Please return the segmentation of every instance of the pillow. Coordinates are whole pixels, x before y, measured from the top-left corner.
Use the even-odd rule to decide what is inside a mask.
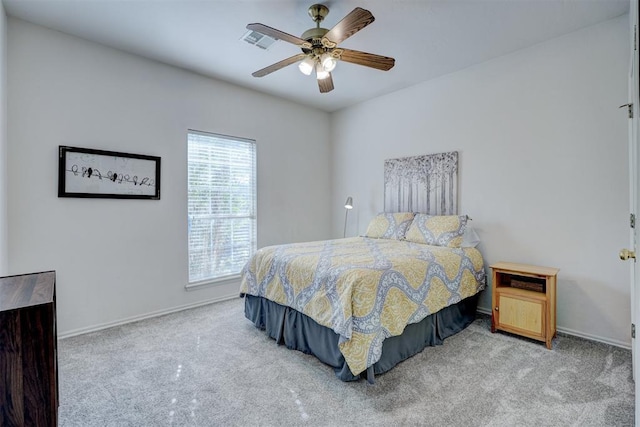
[[[464,233],[468,217],[465,215],[456,215],[436,216],[417,213],[411,225],[405,234],[405,240],[413,242],[426,244],[436,246],[441,246],[455,248],[460,248],[462,243]]]
[[[480,242],[480,238],[476,231],[471,226],[467,225],[464,232],[461,247],[465,248],[466,247],[476,247]]]
[[[395,239],[400,240],[404,238],[407,229],[411,223],[414,217],[414,212],[401,212],[399,213],[380,213],[370,221],[364,237]]]

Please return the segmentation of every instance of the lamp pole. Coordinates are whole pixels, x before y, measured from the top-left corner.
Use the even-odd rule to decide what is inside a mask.
[[[353,207],[353,200],[351,196],[348,196],[344,206],[345,208],[345,218],[344,225],[343,238],[346,237],[346,230],[348,213]]]
[[[344,227],[343,238],[346,237],[346,228],[347,218],[349,210],[350,209],[345,209],[345,216]]]

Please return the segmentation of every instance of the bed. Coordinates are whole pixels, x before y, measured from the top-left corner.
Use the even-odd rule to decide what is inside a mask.
[[[272,246],[259,249],[242,271],[241,294],[245,299],[245,316],[279,343],[315,356],[332,367],[340,380],[349,381],[365,377],[372,384],[375,376],[393,368],[396,364],[462,330],[475,319],[478,294],[487,286],[482,255],[475,247],[460,247],[468,217],[454,215],[440,216],[405,213],[381,213],[372,220],[364,236],[340,239]]]

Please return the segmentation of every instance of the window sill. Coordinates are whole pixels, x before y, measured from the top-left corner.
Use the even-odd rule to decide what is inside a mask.
[[[234,275],[226,276],[214,279],[209,279],[191,283],[185,284],[185,290],[190,291],[212,286],[222,285],[229,284],[235,281],[239,281],[240,277],[240,274]]]

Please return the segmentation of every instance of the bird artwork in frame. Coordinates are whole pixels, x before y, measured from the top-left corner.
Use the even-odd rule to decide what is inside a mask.
[[[59,156],[58,197],[97,198],[143,199],[160,200],[160,157],[146,155],[64,146],[59,146]]]

